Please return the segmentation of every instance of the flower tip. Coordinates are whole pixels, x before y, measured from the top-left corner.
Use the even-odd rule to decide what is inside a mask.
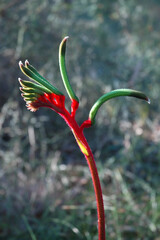
[[[28,66],[29,64],[29,62],[26,58],[25,62],[25,66]]]
[[[69,36],[66,36],[64,39],[65,42],[68,38],[69,40]]]
[[[62,41],[63,45],[69,38],[69,36],[65,36]]]
[[[148,98],[147,100],[148,104],[151,104],[151,100]]]
[[[24,65],[23,64],[22,61],[19,61],[19,65],[20,67]]]
[[[18,80],[21,84],[22,80],[21,77],[20,79],[19,77]]]

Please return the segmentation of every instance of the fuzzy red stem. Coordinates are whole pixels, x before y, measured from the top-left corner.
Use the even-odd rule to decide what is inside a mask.
[[[105,237],[105,216],[104,209],[103,198],[102,193],[101,186],[97,169],[95,161],[91,150],[85,137],[83,133],[83,127],[79,127],[79,126],[73,116],[65,109],[64,108],[64,112],[61,114],[60,114],[65,120],[67,124],[68,124],[72,131],[80,148],[86,159],[89,167],[92,178],[94,189],[96,197],[97,206],[98,222],[98,232],[99,240],[106,240]]]

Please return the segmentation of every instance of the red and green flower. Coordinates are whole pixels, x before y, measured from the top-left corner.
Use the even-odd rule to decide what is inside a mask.
[[[126,96],[139,98],[150,102],[148,98],[144,93],[130,89],[117,89],[105,94],[98,99],[90,110],[88,119],[79,126],[75,119],[75,115],[79,105],[79,100],[72,88],[67,74],[65,63],[66,42],[69,37],[65,37],[62,41],[59,48],[59,61],[60,71],[64,85],[69,96],[71,100],[71,112],[68,111],[65,106],[65,96],[55,87],[51,84],[42,76],[38,72],[26,59],[24,66],[20,60],[19,65],[21,70],[30,80],[23,80],[19,78],[20,85],[21,85],[20,89],[22,93],[22,96],[26,102],[26,105],[29,110],[33,112],[37,110],[41,107],[46,107],[50,108],[59,114],[64,119],[71,129],[80,148],[82,152],[85,156],[89,166],[91,174],[95,192],[97,203],[98,222],[99,240],[105,240],[105,222],[103,201],[101,187],[97,170],[94,158],[91,150],[85,137],[83,133],[84,128],[91,127],[95,122],[95,118],[98,111],[102,104],[110,99],[121,96]]]

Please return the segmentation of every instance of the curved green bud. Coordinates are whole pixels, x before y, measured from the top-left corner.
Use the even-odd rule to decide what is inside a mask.
[[[37,98],[35,97],[30,98],[32,97],[24,97],[23,95],[24,100],[27,102],[32,102],[37,100]]]
[[[33,94],[35,93],[22,93],[22,96],[25,98],[38,98],[39,95],[37,93]]]
[[[66,42],[69,37],[67,35],[62,41],[59,47],[59,61],[60,71],[64,85],[69,96],[71,100],[73,99],[77,101],[78,103],[79,101],[79,100],[75,94],[70,84],[67,73],[65,63],[65,58],[66,46]]]
[[[27,88],[32,89],[39,90],[43,92],[50,93],[52,93],[52,91],[48,89],[41,85],[39,85],[35,83],[29,81],[23,80],[20,78],[18,78],[20,84],[23,88],[24,89],[29,89]]]
[[[103,103],[113,98],[121,96],[125,96],[134,97],[145,100],[146,101],[149,103],[150,103],[150,99],[144,94],[142,92],[129,89],[116,89],[118,90],[114,90],[106,94],[105,94],[98,99],[91,109],[89,114],[89,118],[91,121],[93,125],[95,123],[95,119],[97,112]]]
[[[34,70],[34,72],[29,69],[29,68],[24,66],[22,62],[20,60],[19,64],[21,71],[27,76],[36,82],[38,82],[38,83],[46,88],[52,92],[58,95],[63,95],[60,91],[51,84],[44,78],[39,74],[38,75],[36,70]],[[33,66],[32,69],[33,71]]]
[[[38,71],[30,64],[29,65],[29,61],[27,60],[25,60],[25,67],[32,71],[38,78],[40,78],[45,81],[48,82],[42,75],[40,75]],[[55,87],[54,86],[54,88],[55,88]],[[57,90],[58,90],[58,89],[57,88]]]
[[[45,93],[42,91],[37,89],[29,88],[22,88],[21,86],[20,90],[24,93],[28,93],[26,94],[31,93],[36,93],[40,95],[43,95]]]

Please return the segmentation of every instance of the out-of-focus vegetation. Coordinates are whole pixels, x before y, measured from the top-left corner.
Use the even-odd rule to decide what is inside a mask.
[[[106,226],[108,234],[108,239],[133,239],[160,240],[160,228],[160,113],[159,96],[160,82],[160,2],[156,0],[118,0],[108,1],[102,0],[80,1],[66,0],[23,0],[0,0],[0,7],[0,239],[15,240],[33,240],[80,239],[92,240],[97,239],[95,199],[89,171],[85,161],[65,123],[52,111],[45,109],[41,109],[35,113],[27,111],[21,98],[17,78],[22,76],[18,68],[18,61],[27,59],[52,83],[65,93],[60,77],[58,65],[58,47],[61,40],[66,34],[70,36],[67,47],[67,66],[70,79],[75,90],[80,100],[80,109],[76,117],[80,123],[88,117],[89,110],[98,97],[112,89],[125,87],[143,91],[151,98],[151,106],[139,100],[123,98],[113,100],[104,105],[98,114],[96,126],[85,131],[96,158],[102,184],[106,214]],[[67,103],[70,107],[70,101],[67,97]]]

